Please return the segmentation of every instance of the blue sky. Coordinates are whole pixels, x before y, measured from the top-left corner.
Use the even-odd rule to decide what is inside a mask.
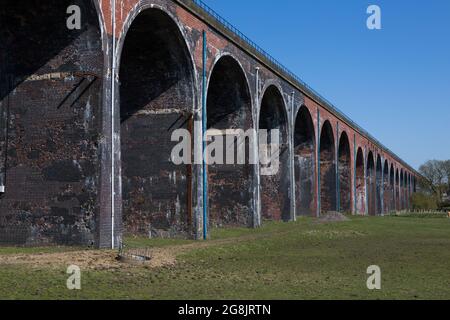
[[[450,159],[450,0],[348,0],[344,1],[326,0],[204,0],[207,4],[290,69],[408,163],[417,168],[428,159]],[[382,30],[367,30],[367,7],[372,4],[380,6],[382,14]]]

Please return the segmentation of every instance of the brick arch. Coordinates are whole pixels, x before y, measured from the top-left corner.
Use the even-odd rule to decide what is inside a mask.
[[[352,191],[351,182],[352,173],[351,164],[351,160],[350,141],[346,131],[343,131],[340,136],[338,147],[338,162],[339,194],[339,207],[341,212],[350,213],[352,209],[351,200],[351,189]]]
[[[273,79],[268,79],[264,81],[264,85],[259,96],[259,101],[257,101],[257,108],[256,113],[258,114],[257,121],[257,127],[259,130],[259,118],[261,114],[261,108],[263,100],[265,94],[270,88],[275,89],[279,92],[281,98],[283,103],[283,114],[286,122],[288,126],[287,129],[287,134],[289,134],[290,126],[290,124],[288,114],[289,114],[288,105],[284,97],[284,92],[282,87],[279,82]]]
[[[380,154],[377,154],[375,173],[376,179],[375,184],[376,182],[376,209],[375,214],[377,215],[381,215],[382,213],[383,201],[382,197],[383,191],[382,193],[383,182],[382,178],[383,172],[383,168],[382,159]]]
[[[250,143],[254,149],[256,141],[251,133],[244,141],[240,141],[232,130],[242,130],[241,133],[253,128],[252,103],[249,85],[244,71],[239,62],[231,54],[224,54],[214,63],[209,79],[207,91],[207,123],[209,132],[216,132],[208,136],[212,143],[220,143],[226,151],[222,160],[222,164],[208,164],[208,184],[210,221],[217,226],[232,225],[249,225],[253,222],[254,207],[253,190],[252,185],[254,172],[254,163],[250,164]],[[237,151],[244,147],[245,159],[238,160]],[[227,159],[234,153],[234,159]]]
[[[375,160],[373,151],[369,151],[367,158],[366,172],[367,196],[367,211],[369,215],[376,215],[376,178],[375,173],[376,167]]]
[[[270,175],[265,175],[261,174],[261,214],[264,219],[275,220],[290,220],[290,196],[289,192],[290,188],[289,161],[289,125],[285,102],[283,98],[281,88],[275,85],[268,85],[263,92],[259,110],[259,120],[258,124],[259,132],[263,130],[268,130],[268,140],[264,141],[259,141],[260,148],[264,148],[266,141],[270,142],[273,136],[270,134],[270,130],[278,129],[280,141],[279,148],[279,168]],[[267,171],[264,165],[261,165],[261,172]],[[276,144],[276,141],[271,142]]]
[[[400,210],[406,209],[405,208],[405,188],[404,171],[402,167],[400,170],[400,185],[399,183],[400,191]]]
[[[337,210],[336,183],[336,177],[335,140],[334,131],[330,121],[326,120],[322,125],[320,136],[319,160],[320,166],[320,186],[321,212],[328,212]]]
[[[139,5],[130,13],[121,33],[118,46],[119,85],[117,92],[120,103],[120,136],[123,222],[126,233],[168,237],[177,234],[189,236],[193,233],[192,190],[192,168],[190,164],[175,165],[171,159],[171,152],[177,143],[171,140],[172,133],[179,128],[193,133],[193,111],[196,99],[195,88],[195,71],[189,47],[178,23],[167,11],[155,6]]]
[[[356,207],[356,214],[365,214],[366,200],[365,189],[366,191],[365,180],[365,174],[364,176],[365,168],[365,159],[363,149],[360,147],[358,147],[355,162],[355,172],[356,178],[355,176],[356,186],[355,185],[356,193],[355,197]]]
[[[400,169],[396,168],[395,181],[395,191],[396,207],[396,211],[402,210],[401,209],[401,202],[400,195],[401,197],[400,188],[401,188],[400,183],[400,179],[399,170]]]
[[[390,203],[389,208],[390,210],[388,211],[392,212],[396,210],[396,195],[395,184],[396,186],[395,175],[394,165],[392,162],[390,166],[389,179],[389,185],[390,189],[389,202]]]
[[[388,213],[390,210],[390,195],[389,172],[389,163],[387,159],[385,159],[383,165],[383,173],[382,186],[383,194],[382,198],[383,204],[383,214]]]
[[[302,105],[296,114],[294,128],[294,159],[296,194],[296,210],[297,216],[304,215],[308,215],[312,216],[316,214],[315,200],[316,156],[316,138],[313,120],[308,108],[306,106]]]

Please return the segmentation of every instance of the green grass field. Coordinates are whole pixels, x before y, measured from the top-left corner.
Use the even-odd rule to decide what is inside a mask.
[[[320,224],[314,220],[305,218],[293,223],[268,223],[258,230],[242,229],[228,229],[214,230],[210,241],[204,242],[161,240],[127,239],[127,244],[132,247],[151,247],[163,255],[171,256],[177,262],[159,266],[122,264],[113,260],[114,252],[107,252],[102,256],[96,251],[89,251],[85,254],[99,254],[82,267],[82,290],[70,291],[66,288],[66,266],[58,258],[62,253],[71,259],[78,253],[72,248],[36,248],[32,249],[0,248],[0,299],[7,299],[450,299],[450,218],[383,217],[369,218],[353,217],[347,222]],[[382,289],[378,291],[369,291],[366,286],[367,275],[366,270],[369,265],[379,265],[382,272]],[[104,259],[97,268],[94,259]],[[41,259],[50,261],[48,265],[39,263]]]

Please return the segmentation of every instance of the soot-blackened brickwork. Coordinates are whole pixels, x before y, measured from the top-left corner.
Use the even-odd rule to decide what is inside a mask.
[[[261,214],[263,219],[274,220],[289,220],[289,197],[288,193],[289,187],[289,174],[287,161],[289,156],[287,136],[288,138],[287,119],[283,99],[279,91],[275,86],[271,85],[265,91],[261,104],[261,108],[259,122],[259,129],[265,129],[268,133],[268,138],[267,142],[272,142],[271,138],[270,131],[275,129],[279,130],[279,168],[274,174],[261,177]]]
[[[388,213],[391,211],[390,206],[390,198],[391,194],[389,180],[389,165],[387,161],[388,160],[386,160],[383,167],[383,184],[382,182],[383,197],[382,202],[383,200],[383,214]]]
[[[367,163],[366,177],[367,193],[367,213],[370,215],[375,215],[376,213],[376,176],[375,169],[374,156],[372,152],[369,152]]]
[[[209,211],[211,224],[216,226],[237,225],[251,225],[254,210],[252,186],[254,182],[252,177],[254,172],[253,165],[249,163],[250,137],[243,141],[238,141],[233,132],[226,133],[226,130],[238,129],[246,131],[253,127],[251,98],[245,75],[238,63],[233,57],[227,55],[220,58],[214,67],[209,82],[207,100],[207,119],[208,129],[218,130],[216,134],[210,135],[211,143],[223,142],[217,146],[225,151],[221,160],[216,154],[212,155],[223,164],[212,164],[208,166]],[[245,152],[244,163],[238,163],[237,148],[244,148]],[[233,160],[225,157],[230,154],[234,153]]]
[[[192,211],[189,204],[191,196],[192,170],[188,164],[178,166],[172,162],[171,152],[177,142],[171,141],[172,132],[178,129],[186,129],[192,132],[193,120],[192,115],[194,89],[192,67],[185,43],[175,23],[160,10],[150,10],[139,15],[132,24],[129,30],[123,47],[119,77],[120,84],[121,143],[123,218],[124,228],[127,233],[157,236],[174,236],[189,232],[192,219]]]
[[[297,115],[297,119],[295,124],[294,143],[294,158],[296,193],[296,212],[297,216],[311,216],[316,214],[314,199],[315,189],[315,180],[316,176],[315,171],[315,138],[314,125],[308,109],[303,105]]]
[[[356,175],[356,184],[355,188],[356,192],[356,214],[364,214],[365,212],[366,205],[365,201],[366,197],[365,192],[366,188],[365,183],[365,178],[364,157],[363,150],[360,148],[358,148],[356,160],[356,169],[355,167]]]
[[[323,126],[320,141],[320,166],[321,182],[320,186],[321,196],[321,212],[326,213],[332,211],[336,211],[337,207],[336,204],[336,170],[335,147],[335,143],[333,131],[330,122],[326,121]]]
[[[344,132],[341,136],[339,144],[338,159],[338,166],[339,170],[338,174],[339,182],[339,199],[340,203],[339,208],[341,212],[350,213],[352,212],[351,197],[351,161],[350,146],[347,134]]]
[[[395,178],[394,167],[392,164],[390,168],[389,179],[389,187],[388,191],[389,195],[389,212],[392,212],[396,210],[396,206],[395,201],[396,197],[395,192]]]
[[[382,168],[382,164],[380,156],[377,157],[376,172],[376,205],[375,214],[381,214],[382,212],[382,190],[381,192],[383,182],[382,179],[382,172],[383,172]]]
[[[4,0],[0,9],[0,42],[2,47],[0,61],[1,84],[0,88],[1,128],[1,170],[6,192],[0,196],[0,242],[23,244],[34,243],[91,244],[95,243],[98,208],[97,200],[99,163],[98,146],[99,135],[98,126],[101,101],[103,62],[101,37],[97,14],[91,2],[72,0],[48,0],[42,1]],[[68,30],[66,26],[67,7],[72,4],[80,5],[83,17],[81,30]]]

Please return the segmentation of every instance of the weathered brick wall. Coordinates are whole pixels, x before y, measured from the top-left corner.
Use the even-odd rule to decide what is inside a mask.
[[[210,136],[213,144],[215,139],[224,140],[219,145],[225,152],[220,160],[216,153],[212,155],[223,164],[208,165],[209,212],[211,224],[217,226],[238,225],[251,226],[254,209],[252,186],[254,182],[253,176],[254,172],[253,164],[249,163],[250,157],[250,145],[251,141],[247,139],[243,142],[236,140],[231,133],[217,136]],[[209,81],[207,100],[207,129],[224,130],[237,129],[245,131],[253,127],[251,95],[245,75],[239,64],[232,56],[225,55],[215,65]],[[244,148],[245,152],[244,164],[238,164],[237,149]],[[233,165],[227,164],[227,153],[234,153]],[[233,143],[227,142],[231,138],[235,139]]]
[[[356,171],[355,169],[356,176],[356,188],[355,186],[356,194],[356,212],[354,213],[360,214],[364,214],[366,208],[365,197],[366,199],[365,190],[365,164],[363,150],[360,148],[358,148],[356,162]]]
[[[321,199],[321,212],[326,213],[330,211],[336,211],[336,169],[335,140],[333,130],[329,122],[324,122],[322,129],[320,140],[320,173],[321,177],[320,181]]]
[[[316,216],[315,199],[315,183],[316,179],[315,166],[315,160],[316,156],[315,151],[315,131],[313,122],[309,111],[304,105],[297,114],[295,125],[294,142],[294,153],[295,157],[294,161],[295,171],[296,203],[296,212],[297,216]]]
[[[192,219],[192,212],[188,205],[191,195],[188,191],[190,189],[192,172],[187,164],[178,166],[172,163],[171,152],[177,142],[170,141],[174,130],[192,128],[193,89],[194,91],[192,65],[181,34],[174,23],[160,10],[150,10],[138,16],[129,29],[122,53],[119,77],[120,84],[121,143],[123,219],[125,231],[135,234],[173,236],[191,231],[189,224]]]
[[[340,137],[338,153],[338,164],[339,194],[339,202],[340,200],[339,208],[341,212],[350,213],[352,212],[352,206],[351,199],[352,189],[351,191],[352,181],[351,154],[349,140],[347,134],[344,132]]]
[[[1,57],[2,75],[0,107],[2,111],[1,159],[5,180],[5,193],[0,196],[0,242],[27,243],[46,242],[72,244],[94,244],[96,235],[96,228],[99,160],[98,149],[103,62],[101,37],[96,10],[89,2],[69,0],[26,1],[3,1],[0,11],[0,41],[5,47]],[[66,28],[66,9],[71,4],[78,4],[82,9],[82,29],[71,31]]]
[[[286,113],[285,104],[278,88],[272,85],[267,88],[262,99],[259,122],[259,130],[263,129],[268,130],[268,142],[273,144],[269,131],[275,129],[279,130],[279,168],[274,174],[261,177],[261,214],[264,219],[275,220],[289,220],[290,216],[290,202],[289,191],[290,174],[288,164],[289,155],[288,144],[288,116]]]

